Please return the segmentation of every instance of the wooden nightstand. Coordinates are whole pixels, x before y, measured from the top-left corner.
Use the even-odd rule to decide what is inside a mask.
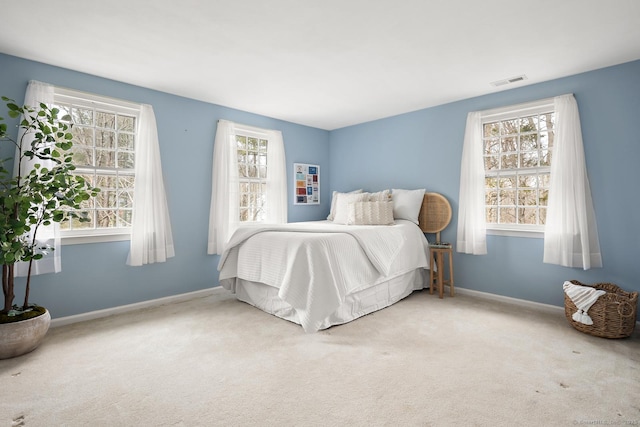
[[[444,285],[448,285],[450,289],[450,296],[454,297],[454,287],[453,264],[452,256],[453,250],[452,245],[429,245],[430,269],[429,275],[430,279],[430,286],[429,290],[430,294],[433,294],[434,285],[438,290],[439,294],[439,298],[443,298],[444,294]],[[444,279],[444,261],[445,255],[448,255],[449,276],[448,279]],[[434,260],[437,271],[434,275]]]

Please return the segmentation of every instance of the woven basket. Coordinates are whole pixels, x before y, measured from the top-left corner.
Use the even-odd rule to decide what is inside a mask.
[[[573,320],[572,316],[577,310],[576,306],[568,296],[564,293],[565,309],[565,315],[570,324],[576,329],[587,334],[607,338],[621,338],[628,337],[633,333],[636,322],[638,292],[627,292],[615,285],[610,283],[599,283],[592,285],[585,285],[576,280],[569,281],[575,285],[586,286],[590,286],[596,289],[606,291],[606,294],[600,296],[588,311],[588,315],[593,319],[593,325],[587,325]]]

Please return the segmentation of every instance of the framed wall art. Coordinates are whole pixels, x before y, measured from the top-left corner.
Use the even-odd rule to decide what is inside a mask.
[[[294,204],[299,205],[318,205],[320,202],[320,167],[317,165],[298,163],[294,163]]]

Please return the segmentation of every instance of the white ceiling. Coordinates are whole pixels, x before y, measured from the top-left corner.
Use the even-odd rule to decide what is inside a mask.
[[[519,86],[531,84],[633,60],[640,59],[640,0],[217,0],[34,0],[28,1],[0,0],[3,22],[0,26],[0,52],[199,100],[329,130]],[[523,74],[527,75],[526,81],[496,88],[489,83]]]

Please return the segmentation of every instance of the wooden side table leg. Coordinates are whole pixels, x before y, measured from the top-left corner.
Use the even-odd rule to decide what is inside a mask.
[[[433,251],[429,250],[429,293],[433,295],[434,279],[433,269],[434,267],[434,255]]]
[[[453,267],[452,254],[452,250],[449,250],[449,276],[450,292],[450,296],[453,297],[454,295],[454,282]]]
[[[443,262],[443,255],[442,251],[438,251],[437,253],[438,275],[438,284],[439,298],[441,299],[443,298],[444,286],[443,271],[444,267]]]

